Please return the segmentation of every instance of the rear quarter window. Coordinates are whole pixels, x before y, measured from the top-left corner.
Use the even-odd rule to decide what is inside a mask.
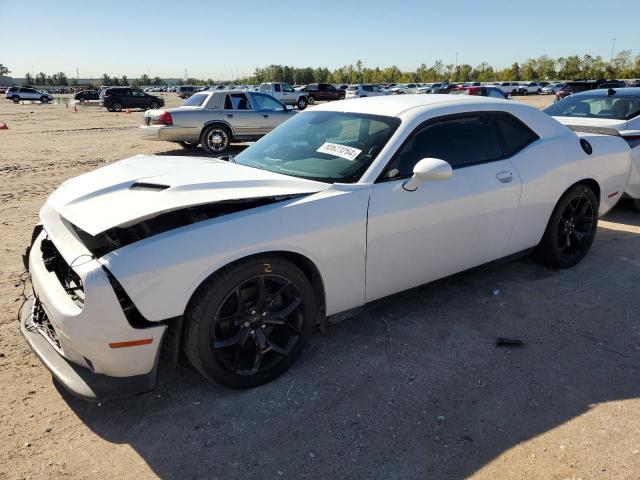
[[[539,138],[531,129],[518,119],[511,115],[504,113],[496,113],[491,115],[501,140],[504,157],[510,157],[534,142]]]

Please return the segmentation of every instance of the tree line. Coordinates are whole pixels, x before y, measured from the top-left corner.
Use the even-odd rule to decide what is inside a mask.
[[[396,66],[368,68],[359,60],[355,63],[338,68],[332,71],[325,67],[315,68],[311,67],[299,68],[282,65],[273,65],[257,68],[252,76],[240,79],[241,83],[255,84],[272,81],[282,81],[292,84],[306,84],[315,82],[330,83],[390,83],[431,82],[506,81],[510,80],[521,81],[565,79],[640,78],[640,54],[633,57],[631,50],[621,50],[609,63],[600,56],[585,55],[581,57],[576,55],[554,59],[546,55],[527,59],[521,63],[515,62],[509,67],[499,70],[484,62],[474,67],[468,64],[446,64],[441,60],[437,60],[430,66],[423,63],[414,71],[402,71]]]
[[[640,78],[640,54],[633,56],[631,50],[621,50],[610,61],[606,61],[600,56],[585,55],[581,57],[577,55],[555,58],[544,55],[534,58],[529,58],[521,63],[515,62],[505,69],[497,69],[485,62],[475,66],[467,64],[447,64],[441,60],[436,60],[432,65],[422,64],[414,71],[402,71],[395,65],[383,68],[377,67],[365,67],[361,61],[332,70],[326,67],[297,67],[273,64],[265,67],[257,67],[252,75],[235,79],[233,83],[246,84],[256,84],[272,81],[281,81],[292,84],[325,83],[371,83],[426,82],[515,81],[617,78],[621,79]],[[41,72],[36,75],[25,74],[23,84],[30,85],[73,86],[77,84],[77,79],[67,77],[63,71],[49,75]],[[105,73],[101,78],[95,81],[107,86],[128,85],[136,86],[151,85],[163,85],[167,83],[158,76],[152,78],[145,74],[131,80],[126,77],[112,77]],[[219,83],[210,78],[206,79],[187,78],[183,80],[179,80],[177,84],[208,85]],[[7,67],[0,63],[0,76],[10,72]]]

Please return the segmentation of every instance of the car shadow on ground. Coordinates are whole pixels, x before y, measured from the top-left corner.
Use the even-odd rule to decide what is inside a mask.
[[[568,422],[599,403],[640,397],[637,314],[640,304],[636,286],[640,275],[640,216],[625,203],[608,216],[589,257],[572,270],[547,269],[527,258],[507,264],[485,266],[396,296],[368,308],[361,314],[314,335],[298,364],[275,382],[249,391],[234,391],[206,383],[188,364],[163,369],[157,391],[138,397],[98,405],[85,403],[63,394],[79,418],[98,435],[111,442],[129,444],[160,478],[421,478],[454,479],[467,477],[508,449]],[[497,336],[523,340],[524,347],[496,347]]]

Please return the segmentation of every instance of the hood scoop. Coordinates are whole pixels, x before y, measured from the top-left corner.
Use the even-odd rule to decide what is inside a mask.
[[[152,183],[144,182],[136,182],[131,185],[130,190],[151,191],[163,191],[171,187],[168,185]]]

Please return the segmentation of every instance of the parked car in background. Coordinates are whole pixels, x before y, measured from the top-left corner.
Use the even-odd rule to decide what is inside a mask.
[[[312,83],[299,90],[308,94],[308,103],[312,104],[318,101],[340,100],[345,98],[345,91],[335,88],[332,84],[322,83]]]
[[[309,102],[308,99],[308,93],[304,91],[297,91],[293,89],[293,87],[286,83],[280,82],[268,82],[266,83],[261,83],[258,88],[258,91],[268,94],[285,104],[297,106],[299,110],[304,110],[307,106]]]
[[[142,91],[142,90],[129,87],[107,87],[100,95],[99,102],[99,106],[104,107],[108,110],[118,112],[128,108],[155,109],[162,107],[165,103],[163,98],[151,95]]]
[[[623,88],[621,89],[596,89],[575,94],[568,97],[547,107],[544,112],[552,116],[557,120],[575,130],[607,133],[611,131],[626,140],[631,148],[631,168],[630,179],[624,192],[626,196],[632,198],[636,209],[640,212],[640,88]]]
[[[495,82],[493,85],[501,89],[505,94],[516,95],[518,92],[519,87],[520,89],[520,84],[517,82]]]
[[[449,94],[458,94],[476,96],[483,96],[495,98],[506,99],[510,98],[500,89],[496,87],[490,86],[463,86],[452,88],[449,92]]]
[[[354,84],[348,86],[345,92],[345,98],[359,98],[366,97],[381,96],[388,95],[390,92],[383,90],[380,86],[373,84]]]
[[[542,87],[539,83],[535,82],[527,82],[520,84],[518,89],[518,93],[522,95],[535,94],[542,94]]]
[[[588,254],[597,233],[598,219],[615,205],[629,174],[629,146],[615,136],[584,134],[579,136],[539,110],[520,103],[464,95],[399,95],[356,102],[328,102],[297,115],[228,161],[180,156],[138,155],[68,180],[48,198],[40,212],[41,223],[33,232],[28,262],[33,291],[20,310],[20,329],[31,347],[60,383],[80,397],[96,401],[137,394],[155,388],[160,350],[175,359],[182,353],[205,378],[233,388],[253,388],[281,376],[297,360],[316,327],[328,318],[396,293],[517,253],[533,251],[539,262],[555,268],[572,268]],[[577,280],[586,275],[584,269],[572,273]]]
[[[583,80],[577,81],[566,82],[563,87],[556,92],[555,97],[556,95],[555,101],[559,101],[566,97],[580,92],[592,90],[600,88],[603,85],[608,84],[614,88],[622,88],[626,87],[626,83],[615,80]]]
[[[295,114],[291,106],[287,106],[270,95],[258,92],[244,92],[236,90],[215,90],[196,93],[176,108],[149,110],[145,112],[144,123],[140,128],[143,139],[177,142],[185,148],[195,148],[199,143],[207,153],[220,154],[225,152],[233,142],[254,141],[272,130]]]
[[[84,90],[79,92],[74,95],[74,99],[79,101],[98,100],[99,100],[99,92],[96,90]]]
[[[0,94],[6,94],[7,89],[11,88],[10,87],[2,86],[0,86]]]
[[[417,90],[422,87],[415,83],[405,83],[403,84],[398,84],[388,90],[392,94],[408,94],[417,93]]]
[[[194,86],[179,86],[176,93],[179,97],[184,99],[188,98],[192,95],[198,91],[198,87]]]
[[[24,100],[39,101],[43,103],[48,103],[53,101],[53,96],[41,90],[36,89],[32,87],[11,87],[5,92],[6,98],[13,101],[17,103]]]
[[[550,83],[542,88],[542,94],[551,94],[555,95],[555,93],[565,85],[564,82],[556,82],[554,83]]]

